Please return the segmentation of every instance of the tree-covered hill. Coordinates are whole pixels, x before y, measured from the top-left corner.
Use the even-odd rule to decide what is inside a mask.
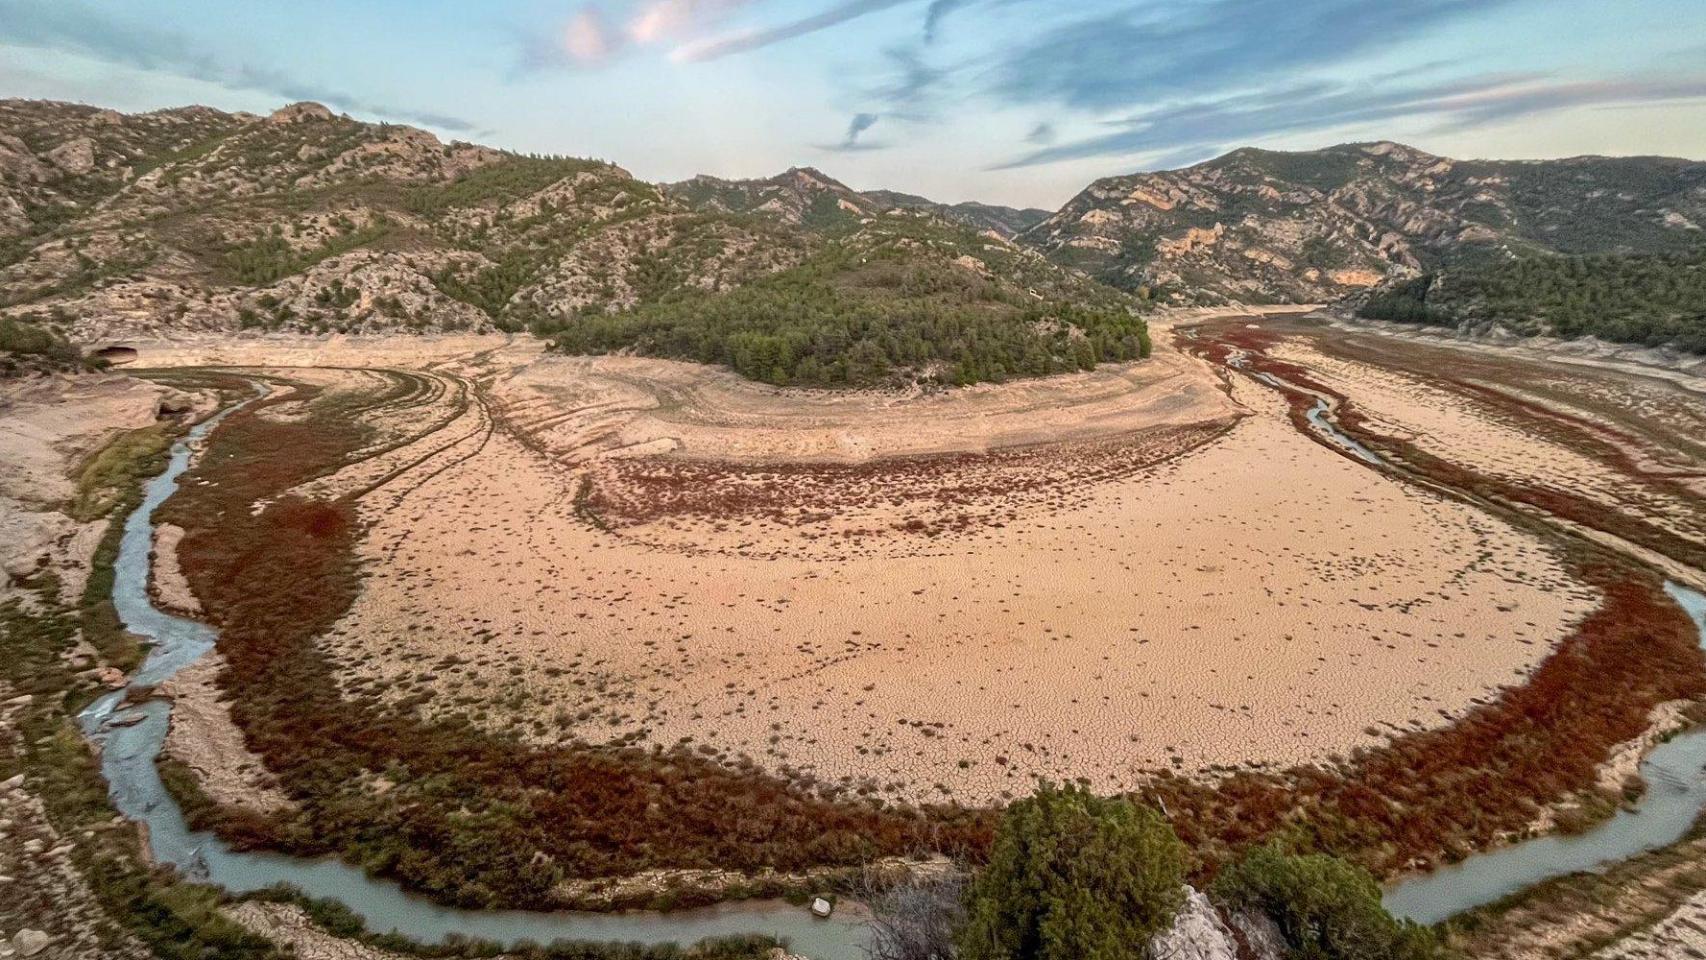
[[[665,187],[642,182],[614,164],[582,158],[523,155],[439,139],[411,127],[357,122],[314,104],[297,104],[265,117],[197,109],[131,116],[62,104],[3,100],[0,116],[0,315],[22,328],[90,345],[192,332],[390,333],[535,329],[554,334],[561,349],[646,352],[725,363],[761,380],[836,385],[916,378],[963,383],[1136,357],[1140,302],[930,205],[897,205],[869,198],[812,169],[797,169],[763,181],[694,180]]]
[[[1147,327],[1126,298],[1088,284],[1039,297],[1057,270],[1015,251],[1000,253],[998,270],[961,252],[976,240],[967,230],[924,218],[898,214],[844,241],[831,242],[800,264],[720,294],[680,291],[627,311],[579,315],[553,326],[555,343],[577,354],[622,351],[728,365],[746,377],[780,385],[874,385],[903,380],[960,384],[1089,369],[1102,362],[1129,361],[1149,355]],[[1027,270],[1042,274],[1026,286]]]
[[[1572,338],[1590,336],[1613,342],[1652,346],[1670,346],[1690,353],[1706,353],[1706,244],[1690,252],[1640,255],[1538,256],[1418,276],[1393,283],[1373,293],[1357,312],[1367,318],[1471,328],[1497,325],[1522,334]]]
[[[1020,235],[1019,240],[1116,286],[1185,301],[1330,302],[1404,275],[1552,253],[1574,255],[1682,253],[1701,242],[1706,225],[1706,163],[1659,157],[1585,157],[1545,161],[1452,160],[1399,144],[1381,141],[1290,153],[1246,148],[1187,168],[1107,178],[1093,183],[1050,218]]]

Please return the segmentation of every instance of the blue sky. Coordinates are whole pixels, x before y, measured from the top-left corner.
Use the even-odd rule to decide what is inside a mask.
[[[1706,156],[1706,0],[688,0],[293,0],[0,0],[0,95],[65,99],[135,110],[194,103],[264,112],[291,100],[315,99],[359,117],[414,123],[451,137],[522,150],[602,157],[655,181],[692,175],[761,176],[795,165],[814,165],[858,188],[888,187],[951,201],[971,199],[1053,208],[1098,176],[1183,165],[1244,144],[1295,150],[1351,140],[1396,139],[1459,157],[1547,157],[1589,153]]]

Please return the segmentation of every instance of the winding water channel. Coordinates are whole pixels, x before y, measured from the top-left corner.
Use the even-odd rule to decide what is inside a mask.
[[[115,806],[125,817],[146,825],[152,856],[192,877],[238,894],[286,883],[313,897],[337,899],[363,918],[374,932],[396,932],[423,943],[439,943],[452,934],[510,944],[560,940],[683,943],[730,934],[769,934],[788,941],[794,951],[818,960],[858,960],[867,932],[859,917],[845,913],[824,921],[781,901],[748,902],[667,912],[602,913],[456,909],[440,906],[333,858],[301,858],[272,853],[234,851],[210,833],[190,830],[178,805],[163,788],[156,765],[169,722],[170,703],[159,698],[126,705],[120,689],[98,698],[78,718],[86,735],[100,747],[102,768]],[[1552,877],[1613,862],[1677,841],[1706,804],[1706,729],[1678,735],[1653,751],[1640,766],[1650,788],[1637,806],[1577,837],[1542,837],[1483,854],[1393,886],[1385,900],[1394,913],[1430,923]],[[113,601],[126,628],[152,642],[148,657],[131,679],[132,687],[157,685],[213,648],[217,633],[209,627],[156,609],[148,595],[154,512],[175,490],[196,445],[236,406],[199,425],[173,447],[166,470],[147,484],[143,501],[127,519],[115,568]],[[1318,404],[1309,421],[1358,458],[1379,465],[1379,457],[1330,425],[1324,403]],[[1693,616],[1706,646],[1706,596],[1672,583],[1666,591]]]
[[[100,747],[102,767],[114,805],[127,818],[146,825],[151,855],[190,876],[239,894],[287,883],[312,897],[337,899],[363,918],[371,931],[399,933],[424,944],[440,943],[452,934],[513,945],[524,941],[545,944],[558,940],[689,944],[702,938],[738,934],[768,934],[787,941],[793,951],[817,960],[861,960],[866,927],[851,911],[819,920],[803,908],[780,901],[755,901],[667,912],[636,911],[612,913],[570,911],[466,910],[441,906],[334,858],[304,858],[272,853],[235,851],[210,833],[190,830],[181,810],[162,785],[156,765],[169,722],[170,703],[160,698],[126,706],[124,690],[115,690],[94,701],[78,718],[84,731]],[[154,510],[174,492],[197,443],[238,406],[198,425],[173,447],[166,470],[147,484],[142,502],[127,519],[115,567],[114,604],[127,629],[152,641],[148,657],[131,679],[131,686],[156,686],[213,648],[217,634],[210,626],[159,611],[148,595]]]
[[[1656,746],[1638,767],[1648,789],[1634,809],[1619,809],[1612,818],[1577,836],[1547,835],[1471,856],[1459,862],[1401,880],[1387,889],[1382,902],[1395,915],[1426,924],[1437,923],[1463,911],[1495,901],[1533,885],[1571,873],[1596,870],[1681,840],[1706,805],[1706,728],[1695,728]],[[1387,466],[1380,456],[1337,428],[1330,420],[1330,406],[1318,395],[1307,420],[1327,441],[1375,467]],[[1674,582],[1666,582],[1664,590],[1695,622],[1702,648],[1706,650],[1706,595]],[[1277,389],[1296,389],[1263,372],[1254,376]]]

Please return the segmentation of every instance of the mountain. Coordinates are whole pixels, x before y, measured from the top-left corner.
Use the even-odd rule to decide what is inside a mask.
[[[794,225],[824,230],[846,225],[882,212],[885,206],[810,167],[795,167],[770,178],[731,180],[705,175],[662,186],[664,193],[691,208],[702,212],[766,216]]]
[[[1018,237],[1064,265],[1080,268],[1113,285],[1202,300],[1326,302],[1378,284],[1391,277],[1535,255],[1665,254],[1699,246],[1706,221],[1706,163],[1657,157],[1586,157],[1553,161],[1461,161],[1435,156],[1398,143],[1379,142],[1292,153],[1245,148],[1182,170],[1137,174],[1097,180],[1055,214]]]
[[[966,202],[950,205],[938,203],[919,196],[885,190],[866,191],[863,195],[889,209],[907,209],[926,210],[941,218],[960,223],[978,231],[988,230],[1007,238],[1012,238],[1052,216],[1050,211],[1034,208],[1017,208],[973,202]]]
[[[854,219],[895,211],[927,212],[939,219],[1010,239],[1049,217],[1050,211],[966,202],[951,205],[939,203],[920,196],[886,190],[856,191],[812,167],[794,168],[771,178],[732,180],[703,175],[663,186],[664,192],[698,210],[773,216],[794,224],[823,229]]]
[[[314,104],[294,104],[265,117],[193,107],[133,115],[60,102],[0,100],[0,316],[23,369],[64,361],[64,341],[86,344],[197,331],[400,332],[531,328],[575,350],[627,350],[710,359],[774,382],[867,382],[888,377],[978,380],[1067,367],[1139,351],[1137,335],[1121,320],[1151,302],[1325,302],[1349,297],[1404,319],[1653,338],[1692,339],[1693,313],[1672,294],[1694,290],[1693,256],[1706,241],[1706,163],[1654,157],[1461,162],[1385,141],[1293,153],[1243,149],[1186,169],[1099,179],[1055,213],[972,203],[948,205],[893,191],[859,191],[807,166],[766,178],[648,184],[608,161],[518,154],[439,138],[409,126],[361,123]],[[1617,323],[1594,324],[1601,293],[1637,290],[1657,282],[1659,294],[1606,302]],[[820,310],[790,322],[774,309],[789,295]],[[1591,258],[1580,268],[1509,266],[1560,257]],[[1531,274],[1547,291],[1544,302],[1512,295]]]
[[[413,127],[358,122],[315,104],[294,104],[265,117],[195,108],[129,116],[70,104],[0,100],[0,319],[7,320],[5,339],[48,357],[63,338],[86,345],[198,331],[399,332],[530,328],[578,348],[634,350],[727,363],[764,380],[836,384],[906,378],[969,381],[1081,366],[1142,351],[1136,300],[933,206],[899,206],[859,193],[813,169],[795,169],[767,180],[729,181],[706,177],[664,186],[642,182],[612,163],[578,158],[529,156],[439,138]],[[818,309],[809,317],[771,316],[762,331],[727,322],[712,333],[700,328],[735,309],[722,298],[771,278]],[[779,296],[767,286],[740,304]],[[669,338],[640,324],[669,324]]]

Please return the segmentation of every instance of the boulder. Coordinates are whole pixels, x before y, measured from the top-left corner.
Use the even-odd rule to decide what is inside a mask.
[[[1208,898],[1193,887],[1185,886],[1186,898],[1171,928],[1156,935],[1150,945],[1150,955],[1156,960],[1238,960],[1238,950],[1232,932]]]
[[[272,113],[268,118],[268,123],[285,124],[333,120],[335,116],[330,109],[321,104],[309,100],[288,105]]]
[[[94,142],[89,137],[79,137],[55,147],[46,154],[47,159],[62,171],[75,175],[86,174],[95,168]]]
[[[26,928],[19,931],[12,939],[12,946],[19,956],[26,957],[32,957],[48,947],[52,942],[52,937],[43,931]]]

